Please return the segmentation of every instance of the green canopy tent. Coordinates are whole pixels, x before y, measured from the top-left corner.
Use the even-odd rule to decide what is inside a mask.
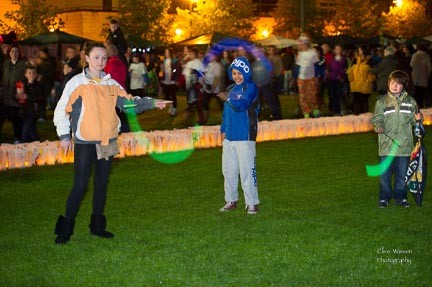
[[[432,35],[430,35],[423,38],[426,40],[432,42]]]
[[[339,35],[335,36],[331,36],[318,38],[317,41],[320,45],[325,43],[330,45],[333,46],[338,44],[347,47],[353,47],[360,44],[365,44],[364,40],[360,38],[356,38],[348,35]]]
[[[56,31],[41,33],[41,34],[18,41],[18,44],[23,45],[30,45],[28,46],[36,45],[40,45],[40,46],[44,45],[57,44],[57,52],[56,56],[61,58],[62,46],[64,44],[80,44],[87,41],[92,41],[92,40],[75,35],[64,32],[59,30],[54,30]]]
[[[148,48],[153,48],[162,47],[166,46],[162,43],[157,41],[152,41],[146,40],[137,35],[129,34],[126,38],[127,41],[129,46],[133,47]]]
[[[298,43],[298,41],[293,39],[290,39],[275,35],[272,35],[267,38],[261,40],[255,41],[258,43],[262,45],[263,46],[271,46],[273,45],[277,47],[278,48],[283,48],[297,45]]]
[[[411,38],[406,41],[407,44],[415,45],[426,44],[430,44],[431,42],[431,41],[425,38],[420,37],[416,36],[415,36]]]
[[[365,44],[367,44],[373,46],[386,46],[391,42],[396,40],[396,38],[390,35],[386,34],[381,34],[383,35],[379,35],[366,39],[365,40]]]

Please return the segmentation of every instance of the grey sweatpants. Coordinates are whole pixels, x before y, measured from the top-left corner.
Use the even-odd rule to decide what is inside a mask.
[[[223,142],[222,169],[225,181],[224,180],[225,200],[227,202],[238,202],[238,186],[239,176],[240,174],[241,183],[244,194],[246,205],[259,205],[256,171],[256,141],[230,141],[226,139]]]

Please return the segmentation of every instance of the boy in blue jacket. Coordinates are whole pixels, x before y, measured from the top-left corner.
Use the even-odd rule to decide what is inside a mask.
[[[238,57],[233,61],[228,70],[228,76],[235,83],[228,88],[228,92],[224,105],[223,118],[221,128],[223,143],[223,149],[222,166],[225,183],[224,181],[225,199],[226,203],[219,211],[226,212],[236,208],[238,200],[238,183],[240,174],[242,188],[244,192],[247,214],[257,214],[259,204],[256,173],[256,142],[259,105],[258,89],[252,80],[252,70],[249,61],[244,57]]]

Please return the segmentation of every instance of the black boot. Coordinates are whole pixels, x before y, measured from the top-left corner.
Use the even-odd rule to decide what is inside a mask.
[[[66,218],[65,217],[60,215],[58,218],[55,228],[55,233],[57,236],[55,240],[55,243],[59,244],[63,244],[68,242],[70,240],[70,236],[73,235],[73,231],[75,222],[75,220],[71,220]]]
[[[106,217],[103,215],[98,215],[92,214],[91,217],[91,222],[89,226],[91,235],[95,235],[98,236],[102,238],[110,238],[115,237],[113,236],[115,235],[108,231],[106,231]]]

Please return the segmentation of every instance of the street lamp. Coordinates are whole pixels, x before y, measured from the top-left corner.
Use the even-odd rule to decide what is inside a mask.
[[[394,0],[393,3],[399,8],[401,8],[403,4],[403,0]]]
[[[181,28],[177,28],[175,31],[175,33],[177,36],[181,36],[183,34],[183,30]]]

